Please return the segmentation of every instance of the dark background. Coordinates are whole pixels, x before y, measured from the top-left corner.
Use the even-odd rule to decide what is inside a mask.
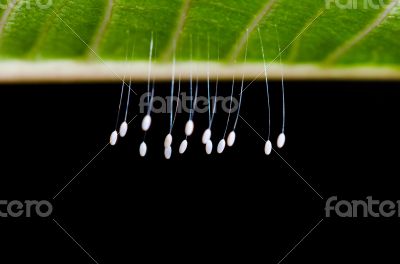
[[[188,115],[179,115],[175,128],[172,160],[166,162],[163,157],[163,140],[168,131],[168,115],[154,115],[153,125],[146,139],[149,147],[148,157],[139,158],[138,149],[143,137],[140,127],[142,115],[132,122],[126,138],[119,141],[116,147],[107,147],[54,199],[55,195],[105,146],[114,127],[121,84],[41,85],[0,85],[1,146],[0,200],[50,200],[54,205],[54,214],[49,218],[0,218],[0,250],[2,263],[21,263],[28,260],[34,263],[94,263],[54,221],[58,222],[98,263],[112,263],[168,261],[189,263],[195,261],[237,261],[249,263],[277,263],[290,253],[281,263],[341,263],[377,261],[383,263],[398,256],[399,219],[324,218],[325,199],[334,196],[349,200],[365,200],[367,196],[382,200],[398,200],[398,153],[400,145],[399,111],[400,92],[399,83],[379,82],[287,82],[286,96],[287,102],[287,145],[279,153],[323,198],[318,196],[276,153],[267,158],[263,153],[264,143],[243,121],[239,120],[236,145],[222,154],[206,155],[200,137],[207,124],[207,115],[195,116],[196,133],[190,140],[187,155],[176,154]],[[262,136],[266,136],[267,113],[264,83],[255,83],[245,92],[242,115]],[[272,136],[274,144],[280,131],[281,117],[279,83],[271,83],[272,117]],[[218,143],[225,125],[226,115],[218,111],[214,125],[214,146]],[[156,95],[168,95],[168,84],[159,83],[156,88]],[[229,96],[230,83],[221,84],[220,94]],[[137,114],[137,97],[133,97],[130,118]],[[134,88],[139,95],[145,92],[145,83]],[[308,236],[303,238],[320,220],[324,219]],[[201,95],[206,95],[205,85],[201,83]]]

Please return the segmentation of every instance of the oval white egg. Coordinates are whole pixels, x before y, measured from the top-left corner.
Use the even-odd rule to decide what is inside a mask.
[[[236,135],[235,131],[232,131],[228,136],[227,140],[227,144],[230,148],[231,147],[234,145],[236,137]]]
[[[171,134],[169,134],[165,137],[164,144],[164,148],[167,148],[171,146],[172,145],[172,141],[173,139]]]
[[[119,130],[119,134],[121,137],[125,137],[127,133],[128,129],[128,125],[126,121],[124,121],[121,125]]]
[[[278,136],[277,143],[277,147],[280,148],[281,148],[285,145],[286,137],[284,133],[282,133]]]
[[[164,149],[164,154],[165,158],[169,160],[171,158],[172,154],[172,148],[170,147],[168,147]]]
[[[110,137],[110,143],[113,147],[117,142],[118,136],[118,132],[116,131],[112,132],[112,133]]]
[[[181,154],[185,153],[186,149],[187,151],[188,142],[187,140],[183,140],[180,145],[179,149],[179,153]]]
[[[206,152],[209,156],[212,152],[213,148],[213,144],[211,140],[208,140],[206,144]]]
[[[142,130],[144,131],[148,131],[151,125],[152,120],[150,115],[146,115],[143,119],[142,124]]]
[[[203,144],[207,144],[208,140],[209,142],[211,138],[211,131],[209,128],[205,130],[202,137],[202,142]]]
[[[270,155],[272,151],[272,144],[270,140],[268,140],[265,145],[265,149],[264,150],[266,155]]]
[[[217,151],[220,155],[224,150],[226,145],[226,143],[225,139],[221,139],[217,147]]]
[[[146,156],[147,150],[147,146],[145,142],[142,142],[139,149],[140,156],[142,157]]]
[[[185,135],[187,136],[191,136],[194,130],[194,122],[191,120],[190,120],[186,123],[185,128]]]

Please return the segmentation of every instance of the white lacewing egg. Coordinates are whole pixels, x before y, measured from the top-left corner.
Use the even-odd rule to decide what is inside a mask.
[[[181,154],[185,153],[186,149],[187,151],[188,142],[187,140],[183,140],[180,145],[179,149],[179,153]]]
[[[211,136],[211,131],[209,128],[205,130],[202,137],[202,142],[203,144],[207,144],[208,142],[209,140],[210,142]]]
[[[281,148],[285,145],[286,137],[284,133],[282,133],[278,136],[277,143],[277,147],[280,148]]]
[[[147,150],[147,146],[145,142],[142,142],[139,149],[140,156],[142,157],[146,156]]]
[[[118,132],[116,131],[112,132],[112,133],[110,137],[110,143],[113,147],[117,142],[118,136]]]
[[[272,151],[272,144],[270,140],[268,140],[265,145],[265,149],[264,150],[266,155],[270,155]]]
[[[124,121],[121,125],[119,130],[119,134],[121,137],[125,137],[127,133],[128,129],[128,125],[126,121]]]
[[[167,148],[171,146],[172,145],[172,141],[173,139],[171,134],[168,134],[165,138],[164,143],[164,147]]]
[[[230,147],[234,145],[236,137],[236,135],[235,131],[232,131],[228,136],[227,141],[227,145]]]
[[[221,139],[217,147],[217,151],[220,155],[224,150],[226,145],[226,143],[225,139]]]
[[[212,152],[213,148],[213,144],[211,140],[208,140],[206,144],[206,152],[209,156]]]
[[[143,119],[142,124],[142,130],[144,131],[148,131],[151,125],[151,122],[152,120],[150,115],[146,115]]]
[[[171,158],[172,154],[172,149],[170,146],[164,149],[164,154],[165,158],[169,160]]]
[[[191,136],[194,130],[194,122],[191,120],[187,121],[187,122],[185,126],[185,135],[187,136]]]

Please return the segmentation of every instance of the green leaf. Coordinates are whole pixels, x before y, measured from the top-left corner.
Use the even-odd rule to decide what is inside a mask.
[[[219,62],[221,66],[216,66],[213,73],[227,78],[233,74],[240,74],[242,69],[249,78],[258,76],[263,67],[258,28],[261,34],[272,77],[280,76],[279,65],[278,35],[283,50],[282,55],[286,76],[297,78],[400,78],[400,46],[398,39],[400,28],[400,9],[399,0],[303,0],[299,1],[283,0],[97,0],[0,0],[0,80],[46,79],[83,79],[87,80],[119,78],[127,71],[125,61],[132,60],[139,63],[129,69],[137,69],[138,75],[146,76],[143,62],[148,61],[150,37],[153,33],[155,44],[155,60],[159,63],[171,64],[175,52],[178,63],[194,61],[202,70],[209,57],[212,62]],[[167,79],[168,67],[155,66],[155,74]],[[239,70],[236,65],[244,62],[244,52],[248,40],[248,60],[246,65]],[[134,45],[134,57],[130,56]]]

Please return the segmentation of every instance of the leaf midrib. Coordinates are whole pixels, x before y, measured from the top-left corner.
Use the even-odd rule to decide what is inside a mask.
[[[327,57],[321,61],[326,64],[332,64],[338,61],[343,56],[349,52],[355,46],[369,35],[384,22],[394,8],[399,5],[399,0],[391,0],[379,15],[375,18],[364,29],[359,32],[351,39],[346,41],[329,53],[323,55]],[[231,52],[226,55],[225,60],[231,63],[236,61],[239,55],[243,52],[244,46],[247,40],[247,28],[250,36],[254,31],[266,17],[274,12],[274,6],[278,4],[279,0],[267,0],[262,6],[256,14],[248,22],[242,29],[241,34],[232,40]],[[169,32],[170,37],[168,42],[163,48],[164,52],[157,58],[165,62],[170,61],[174,50],[175,44],[179,42],[183,36],[180,34],[185,26],[185,23],[193,1],[187,0],[183,0],[181,11],[176,17],[176,28],[171,32]],[[85,48],[87,55],[92,55],[93,51],[98,52],[101,42],[104,37],[113,15],[113,7],[118,0],[106,0],[104,6],[103,18],[96,21],[97,29],[92,32],[89,36],[91,36],[89,43],[90,48]],[[13,10],[20,0],[13,0],[7,7],[2,14],[0,18],[0,38],[3,37],[4,31],[10,18],[10,14],[14,12],[20,12]],[[45,33],[51,29],[52,23],[46,21],[31,49],[27,57],[34,57],[31,55],[39,50],[44,39],[46,38]],[[289,58],[294,58],[296,54],[296,49],[290,48],[293,56]],[[91,59],[93,56],[82,56],[83,60]],[[239,26],[243,24],[235,26],[235,30],[239,30]],[[301,44],[299,40],[295,40],[297,45]],[[54,16],[49,16],[49,19],[54,19]],[[262,0],[258,3],[262,4]],[[366,19],[362,21],[370,21]]]

